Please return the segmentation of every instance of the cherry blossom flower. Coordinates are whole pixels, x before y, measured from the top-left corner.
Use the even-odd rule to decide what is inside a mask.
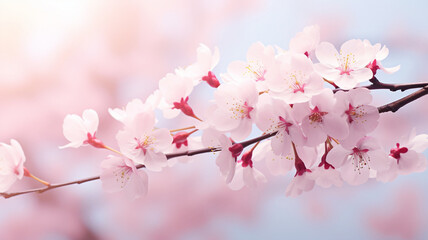
[[[324,188],[328,188],[334,185],[338,187],[342,186],[343,182],[339,171],[335,169],[335,167],[329,163],[327,161],[327,156],[329,152],[333,149],[333,146],[330,139],[329,139],[325,142],[324,147],[324,153],[321,157],[321,161],[317,168],[315,167],[311,169],[312,173],[309,177],[315,180],[315,184]]]
[[[241,159],[238,163],[236,168],[235,175],[231,182],[229,183],[229,187],[233,190],[238,190],[246,186],[251,189],[255,188],[259,186],[263,183],[267,181],[264,175],[258,170],[254,167],[252,159],[254,147],[251,150],[243,154]]]
[[[327,162],[334,166],[336,169],[340,168],[341,176],[346,182],[352,185],[359,185],[365,183],[369,178],[371,170],[381,171],[386,169],[388,166],[388,156],[380,147],[374,138],[366,136],[359,140],[355,146],[351,148],[345,148],[340,145],[335,146],[329,153],[327,156]]]
[[[146,195],[148,186],[148,177],[146,172],[142,170],[137,170],[135,163],[131,160],[123,157],[118,157],[109,155],[108,158],[101,163],[102,172],[100,176],[103,186],[104,191],[112,193],[124,190],[128,196],[133,199]]]
[[[109,108],[108,110],[111,116],[115,119],[125,124],[126,124],[132,121],[135,116],[142,112],[150,111],[154,111],[158,105],[161,99],[161,95],[159,90],[156,90],[155,92],[148,97],[144,103],[139,99],[134,99],[127,104],[125,110],[117,108],[113,109]]]
[[[25,173],[24,163],[26,160],[24,153],[20,144],[16,140],[12,139],[10,145],[3,143],[0,144],[0,192],[6,192],[16,180],[22,179]]]
[[[263,132],[268,133],[277,131],[278,133],[272,138],[271,143],[272,149],[275,154],[284,156],[291,153],[291,142],[294,142],[298,145],[304,145],[306,140],[303,135],[301,128],[295,120],[290,107],[279,100],[270,98],[270,96],[264,94],[259,97],[261,98],[257,107],[259,110],[257,114],[256,123],[257,127]]]
[[[275,154],[272,150],[271,144],[271,140],[266,140],[261,142],[258,147],[254,151],[254,159],[264,160],[268,169],[270,173],[276,176],[279,175],[284,175],[288,173],[292,169],[294,165],[294,156],[291,152],[287,155],[279,155]]]
[[[286,103],[291,104],[309,101],[312,96],[320,93],[323,88],[323,81],[320,75],[319,75],[314,71],[312,61],[304,55],[296,54],[284,54],[277,57],[277,62],[266,75],[267,78],[266,83],[269,89],[269,94],[274,97],[284,100]]]
[[[106,146],[95,136],[98,126],[99,122],[98,115],[93,109],[88,109],[83,112],[82,117],[75,114],[69,114],[65,117],[63,125],[63,133],[66,139],[70,141],[70,143],[60,147],[60,149],[70,147],[77,148],[83,145],[89,144],[95,147],[99,148],[103,148]]]
[[[398,174],[403,175],[409,174],[415,172],[421,172],[425,170],[427,166],[427,161],[426,157],[422,154],[428,147],[428,134],[423,134],[417,135],[414,128],[406,138],[402,138],[390,151],[389,158],[390,156],[390,164],[388,168],[383,171],[377,173],[377,179],[384,182],[391,181],[396,178]]]
[[[345,139],[339,138],[341,145],[345,145],[351,147],[361,138],[368,133],[372,132],[378,126],[379,113],[377,108],[373,106],[369,105],[372,101],[372,97],[369,90],[364,88],[356,88],[358,89],[353,89],[347,92],[340,91],[335,94],[336,98],[336,111],[344,117],[349,127],[349,135]]]
[[[169,130],[161,128],[162,129],[154,129],[155,119],[153,112],[144,112],[139,114],[138,114],[130,124],[125,126],[124,130],[120,130],[116,136],[121,152],[127,157],[133,160],[137,163],[144,164],[148,170],[159,171],[166,165],[167,159],[164,152],[169,149],[173,140],[172,136],[170,134]]]
[[[230,183],[234,177],[235,173],[237,158],[241,153],[244,147],[240,144],[235,144],[228,138],[223,134],[221,134],[218,140],[220,144],[222,150],[216,160],[216,163],[219,168],[221,173],[226,179],[226,183]]]
[[[194,85],[198,85],[201,81],[205,81],[212,87],[217,88],[220,84],[215,75],[212,71],[218,63],[220,58],[219,51],[218,47],[215,47],[213,53],[205,44],[200,44],[197,50],[197,62],[187,67],[182,73],[193,80]]]
[[[226,83],[221,85],[214,94],[215,98],[215,103],[207,110],[207,121],[218,130],[224,132],[231,132],[231,138],[238,141],[247,138],[251,132],[253,120],[256,113],[256,106],[259,94],[255,87],[254,83],[250,82],[247,83],[243,82],[238,83]]]
[[[320,30],[318,25],[312,25],[310,26],[306,26],[303,30],[302,32],[297,33],[295,37],[290,40],[289,49],[292,52],[296,53],[300,53],[306,55],[308,58],[312,56],[315,50],[319,43],[320,39]]]
[[[400,69],[400,65],[394,67],[388,68],[383,67],[381,63],[381,61],[385,59],[388,56],[389,52],[388,47],[387,49],[384,45],[381,49],[381,45],[382,44],[378,43],[374,45],[371,45],[370,41],[366,40],[363,41],[363,42],[366,48],[367,49],[373,53],[371,54],[375,57],[371,61],[366,67],[372,70],[374,76],[376,74],[378,69],[380,69],[385,72],[389,74],[390,74],[394,73]]]
[[[255,83],[258,91],[263,91],[267,90],[265,82],[269,67],[275,63],[275,49],[271,46],[264,46],[262,43],[259,42],[252,44],[247,53],[247,61],[235,61],[229,64],[228,69],[228,74],[222,75],[222,79],[228,82],[240,82],[242,81],[247,82],[251,82]]]
[[[314,65],[315,70],[324,78],[332,82],[342,89],[348,90],[356,87],[358,83],[365,82],[373,77],[372,71],[365,67],[373,60],[371,51],[367,50],[362,40],[352,39],[342,44],[342,45],[339,53],[332,44],[327,42],[320,43],[315,52],[316,56],[320,63]]]
[[[341,117],[335,109],[336,100],[331,90],[329,89],[325,89],[322,93],[313,97],[310,102],[295,104],[293,105],[294,115],[299,123],[301,121],[301,128],[307,139],[305,145],[314,147],[327,140],[327,136],[342,139],[348,136],[349,132],[348,125],[345,118]]]
[[[176,74],[169,73],[163,78],[159,82],[159,89],[162,95],[162,99],[159,104],[159,108],[163,111],[164,118],[175,118],[181,111],[186,115],[193,117],[196,117],[192,109],[188,104],[189,96],[193,89],[193,83],[191,78],[185,76],[181,76]]]
[[[312,190],[315,184],[315,181],[310,177],[308,176],[312,173],[310,172],[305,172],[301,174],[303,175],[296,175],[292,180],[288,186],[287,186],[285,194],[288,197],[296,197],[300,195],[304,192],[306,192]]]

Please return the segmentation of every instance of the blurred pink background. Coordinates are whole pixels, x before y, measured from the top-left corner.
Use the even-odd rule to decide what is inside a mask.
[[[136,97],[144,99],[156,88],[159,80],[177,67],[190,65],[196,58],[196,49],[201,42],[211,47],[219,46],[221,59],[215,73],[224,72],[232,60],[244,60],[247,48],[256,41],[287,48],[289,40],[306,25],[319,24],[321,28],[321,39],[339,45],[350,38],[367,38],[373,43],[380,42],[390,48],[390,56],[383,65],[390,66],[401,64],[402,68],[396,75],[380,75],[379,79],[389,82],[406,82],[428,81],[425,64],[428,60],[426,4],[412,2],[400,5],[399,1],[354,2],[318,1],[240,0],[202,1],[198,0],[122,1],[81,0],[67,1],[49,0],[29,1],[0,1],[0,117],[0,141],[9,143],[12,137],[22,144],[27,157],[26,167],[34,174],[54,183],[74,180],[99,174],[99,164],[108,153],[90,147],[59,150],[67,141],[62,134],[62,121],[67,113],[81,114],[84,109],[93,108],[100,114],[100,129],[96,135],[107,144],[115,147],[115,134],[121,127],[107,114],[108,107],[120,107]],[[26,195],[0,201],[0,232],[3,239],[286,239],[311,239],[319,236],[331,239],[428,239],[426,209],[428,175],[424,173],[401,177],[393,183],[383,184],[374,181],[362,186],[315,190],[295,199],[285,198],[285,189],[291,177],[268,177],[270,181],[265,187],[254,191],[246,189],[237,192],[229,190],[219,175],[212,155],[197,156],[192,163],[178,165],[161,173],[149,173],[149,195],[132,203],[119,194],[104,194],[99,181],[64,188],[40,194]],[[420,132],[428,132],[426,96],[394,115],[385,117],[401,128],[414,127]],[[399,93],[376,92],[376,103],[380,105],[404,95]],[[41,186],[26,179],[14,185],[12,191]]]

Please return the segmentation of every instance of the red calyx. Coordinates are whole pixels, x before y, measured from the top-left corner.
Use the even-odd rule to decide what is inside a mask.
[[[233,144],[231,147],[230,146],[228,150],[232,153],[232,155],[235,159],[236,162],[237,157],[242,153],[243,149],[243,148],[242,144],[238,144],[240,143],[236,144]]]
[[[173,136],[173,144],[175,143],[177,148],[180,148],[182,145],[187,146],[188,146],[188,141],[187,139],[190,134],[191,133],[185,132],[179,132]]]
[[[189,97],[184,98],[186,99],[182,98],[181,98],[180,102],[174,102],[174,107],[171,109],[178,109],[182,111],[183,113],[184,114],[191,117],[197,118],[194,113],[192,109],[188,104],[187,102],[188,102]]]
[[[105,148],[105,146],[101,140],[97,139],[95,135],[96,133],[95,131],[93,135],[91,135],[88,131],[87,136],[88,139],[84,141],[84,144],[88,144],[94,147],[99,148]]]
[[[214,88],[218,88],[220,85],[220,84],[214,73],[213,73],[210,71],[209,71],[207,76],[202,77],[202,80],[207,82],[210,86]]]
[[[245,167],[250,166],[251,168],[253,167],[253,163],[252,158],[253,149],[251,149],[251,150],[243,154],[241,159],[240,162],[242,162],[242,167]]]
[[[374,75],[376,74],[378,69],[380,69],[380,68],[377,64],[376,58],[375,60],[372,60],[374,61],[370,63],[365,67],[368,68],[373,72],[373,76]]]

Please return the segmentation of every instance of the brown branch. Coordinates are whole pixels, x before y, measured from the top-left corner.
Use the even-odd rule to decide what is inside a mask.
[[[372,84],[368,86],[361,86],[363,87],[371,90],[382,89],[387,89],[391,91],[395,91],[399,90],[403,92],[404,91],[410,89],[418,88],[422,88],[428,86],[428,82],[415,83],[403,84],[388,84],[380,82],[376,77],[374,77],[369,81],[373,83]]]
[[[423,96],[428,94],[428,86],[424,86],[423,88],[419,90],[400,99],[385,105],[378,107],[379,113],[390,112],[388,111],[395,112],[402,107],[415,100],[422,97]]]
[[[84,183],[89,182],[100,179],[100,176],[93,176],[95,177],[86,178],[74,181],[64,183],[56,184],[52,184],[48,186],[40,188],[32,189],[24,191],[8,193],[0,193],[0,197],[1,196],[5,198],[9,198],[20,195],[31,193],[41,193],[58,188],[71,185]],[[191,156],[211,152],[217,152],[222,150],[219,146],[214,148],[205,148],[194,150],[186,151],[175,153],[166,154],[167,159],[170,159],[183,156]],[[273,136],[278,132],[271,132],[273,133],[265,134],[260,136],[246,141],[240,142],[244,148],[250,145],[268,138]],[[144,168],[146,167],[141,164],[136,166],[137,169]]]
[[[428,82],[415,83],[403,84],[389,84],[380,82],[376,77],[374,77],[369,81],[372,83],[371,85],[361,86],[358,88],[366,88],[370,90],[373,90],[386,89],[394,92],[399,90],[403,92],[410,89],[421,88],[428,86]],[[334,93],[338,91],[348,91],[350,90],[346,90],[337,88],[338,89],[333,89]]]

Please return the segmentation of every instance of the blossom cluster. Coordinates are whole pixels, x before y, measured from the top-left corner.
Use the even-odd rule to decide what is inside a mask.
[[[313,189],[316,184],[321,187],[342,186],[344,181],[351,185],[363,184],[371,178],[384,182],[391,181],[399,175],[423,171],[428,163],[422,153],[428,146],[428,135],[412,133],[385,150],[372,134],[378,125],[379,115],[378,108],[372,105],[372,97],[369,89],[358,84],[373,80],[378,70],[390,73],[398,71],[400,66],[385,68],[381,62],[388,56],[388,49],[380,44],[372,44],[367,40],[352,39],[342,44],[338,51],[330,42],[320,42],[319,26],[308,26],[291,40],[288,50],[255,42],[249,49],[245,61],[230,62],[226,73],[215,74],[214,70],[219,61],[219,50],[202,45],[197,49],[197,60],[192,64],[168,74],[159,81],[159,88],[145,100],[133,99],[123,109],[117,108],[108,110],[112,117],[122,123],[123,127],[116,135],[119,151],[107,146],[96,137],[99,121],[97,112],[90,109],[84,111],[81,117],[74,114],[66,115],[63,126],[64,137],[70,142],[60,148],[72,147],[76,148],[87,145],[112,151],[115,155],[110,155],[101,163],[103,188],[108,192],[125,191],[132,199],[147,194],[148,184],[147,170],[157,172],[174,165],[176,161],[168,160],[169,154],[205,147],[221,153],[215,158],[220,174],[231,189],[254,188],[267,181],[260,167],[263,161],[273,175],[286,174],[291,171],[295,174],[285,191],[287,196],[294,196]],[[25,157],[18,143],[12,140],[12,146],[0,145],[0,173],[2,177],[0,191],[5,192],[15,180],[22,178]],[[190,118],[194,122],[193,126],[170,130],[159,126],[155,111],[161,111],[165,119],[173,119],[181,114]],[[191,105],[192,92],[199,83],[214,90],[213,99],[203,105],[197,113]],[[257,131],[263,133],[250,149],[245,149],[251,145],[244,141]],[[187,158],[183,158],[181,162],[187,162]]]

